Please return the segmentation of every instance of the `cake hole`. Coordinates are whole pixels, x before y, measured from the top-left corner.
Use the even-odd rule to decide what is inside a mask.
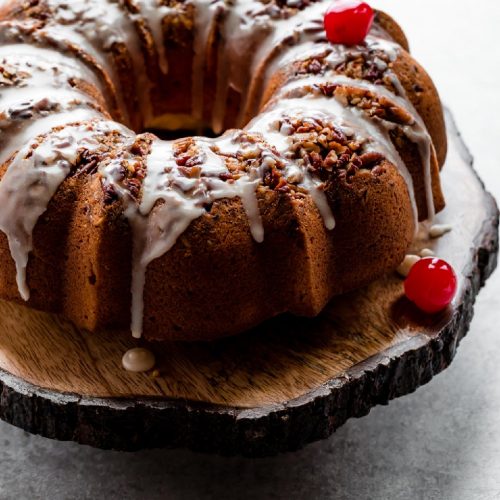
[[[189,114],[177,113],[165,113],[152,117],[145,123],[142,131],[153,133],[163,140],[172,140],[195,136],[201,136],[213,138],[218,136],[214,133],[209,122],[195,118]]]
[[[199,130],[187,129],[170,130],[157,128],[145,128],[143,132],[148,132],[154,134],[158,137],[163,140],[173,140],[180,139],[188,137],[197,136],[202,136],[212,138],[219,136],[214,134],[212,130],[208,128],[203,128]]]

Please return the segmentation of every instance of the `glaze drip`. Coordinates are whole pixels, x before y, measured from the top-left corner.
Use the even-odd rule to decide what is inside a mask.
[[[36,139],[22,148],[12,160],[0,184],[0,230],[7,236],[11,253],[16,266],[16,279],[21,297],[29,301],[30,293],[26,280],[26,272],[29,254],[32,250],[32,234],[37,221],[44,212],[60,185],[70,173],[81,150],[92,151],[100,145],[95,136],[114,130],[122,129],[121,125],[111,122],[98,122],[94,125],[87,124],[70,126],[52,132],[40,141]]]
[[[146,22],[150,30],[155,43],[155,46],[158,53],[160,69],[165,76],[168,72],[168,62],[163,31],[163,21],[165,17],[173,13],[173,9],[160,4],[160,0],[135,0],[140,9],[140,14],[134,17],[139,20],[144,19]]]
[[[425,180],[428,217],[431,221],[435,214],[432,187],[431,168],[432,140],[425,125],[413,106],[406,96],[397,95],[389,90],[384,86],[361,80],[357,80],[330,72],[321,75],[309,76],[295,80],[281,88],[279,95],[282,99],[289,95],[308,99],[313,95],[322,96],[321,86],[341,86],[350,88],[367,90],[374,96],[384,96],[391,100],[394,104],[406,111],[411,119],[409,123],[404,125],[382,118],[358,121],[358,135],[362,135],[364,129],[369,128],[373,130],[373,124],[379,127],[380,133],[373,135],[378,141],[376,146],[380,152],[385,149],[385,156],[399,167],[407,183],[411,186],[411,177],[404,163],[394,147],[386,147],[388,143],[392,142],[388,132],[397,128],[412,142],[417,145],[422,161]],[[414,206],[415,220],[418,221],[414,192],[410,189],[410,194]],[[352,109],[353,114],[360,114],[360,110]],[[346,102],[339,101],[345,107],[349,106]],[[394,82],[394,75],[391,73],[391,83]],[[401,86],[400,92],[404,92]]]
[[[144,121],[148,121],[152,115],[152,111],[150,97],[151,83],[141,50],[141,41],[132,18],[123,3],[118,0],[47,0],[53,14],[53,19],[57,24],[55,30],[59,30],[61,25],[69,27],[67,39],[88,48],[88,44],[93,48],[92,52],[111,54],[118,43],[125,46],[132,60],[134,74],[137,82],[137,93],[140,103]],[[115,70],[112,63],[108,60],[105,65],[110,70]],[[79,40],[74,38],[74,34],[82,36]],[[86,41],[82,44],[82,39]]]
[[[123,186],[121,180],[122,159],[111,163],[101,170],[104,184],[111,187],[125,203],[125,216],[129,221],[133,231],[134,239],[132,274],[132,335],[137,338],[141,337],[144,302],[143,298],[147,267],[152,261],[168,252],[192,222],[204,214],[206,206],[219,199],[239,197],[248,216],[252,237],[258,242],[263,242],[264,234],[256,194],[257,187],[261,184],[266,161],[264,156],[261,165],[231,182],[227,182],[221,179],[222,175],[230,173],[222,156],[213,152],[219,141],[197,138],[194,145],[201,160],[196,166],[198,173],[196,177],[186,177],[175,151],[175,143],[157,140],[152,144],[150,152],[146,159],[147,173],[143,183],[141,200],[139,204]]]

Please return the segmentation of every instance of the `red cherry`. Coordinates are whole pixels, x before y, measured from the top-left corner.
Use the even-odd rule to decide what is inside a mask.
[[[412,267],[408,276],[404,283],[405,293],[409,300],[415,303],[417,307],[427,313],[433,314],[442,310],[451,303],[456,292],[457,288],[457,279],[454,271],[450,264],[443,260],[431,257],[421,259]]]
[[[336,0],[328,9],[324,17],[324,24],[327,37],[330,42],[335,44],[354,45],[362,43],[370,30],[374,19],[374,11],[367,3],[354,0]]]

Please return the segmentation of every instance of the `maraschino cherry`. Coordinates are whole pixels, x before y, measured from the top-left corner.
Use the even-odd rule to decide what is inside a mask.
[[[374,18],[374,11],[367,3],[354,0],[335,0],[325,13],[324,20],[324,24],[327,37],[330,42],[335,44],[354,45],[362,43],[367,35],[372,25]]]
[[[416,304],[418,308],[427,313],[431,314],[439,312],[448,306],[452,301],[456,293],[457,287],[457,280],[456,275],[451,265],[442,259],[429,257],[421,259],[412,267],[408,276],[404,283],[404,287],[407,298]]]

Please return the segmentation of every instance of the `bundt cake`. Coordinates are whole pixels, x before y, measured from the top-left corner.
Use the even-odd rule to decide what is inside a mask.
[[[64,316],[82,328],[127,330],[151,340],[207,340],[244,331],[273,316],[286,312],[303,316],[316,316],[332,297],[365,284],[399,266],[413,238],[418,221],[429,219],[444,206],[438,174],[446,155],[446,137],[441,103],[431,79],[410,55],[403,31],[387,14],[376,12],[375,22],[364,42],[354,47],[330,43],[326,37],[322,18],[331,1],[299,0],[9,0],[0,9],[0,298]],[[211,131],[212,137],[195,136],[162,141],[152,130]]]

